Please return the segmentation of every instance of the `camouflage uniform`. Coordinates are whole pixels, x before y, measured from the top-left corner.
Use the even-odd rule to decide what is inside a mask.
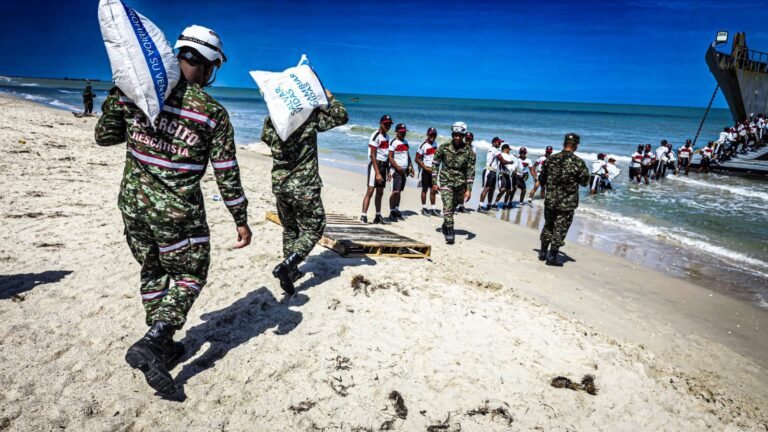
[[[347,123],[348,115],[345,106],[336,99],[332,99],[328,111],[315,110],[305,124],[291,135],[285,142],[280,139],[269,117],[265,120],[261,139],[270,146],[273,158],[272,179],[272,189],[277,201],[277,209],[283,228],[283,253],[286,258],[292,253],[296,253],[304,260],[321,237],[325,227],[325,215],[321,197],[322,181],[319,174],[318,163],[317,134]]]
[[[147,117],[114,87],[102,107],[103,114],[96,127],[95,136],[97,144],[104,146],[119,144],[127,140],[127,155],[118,202],[123,217],[128,244],[135,258],[141,265],[141,293],[148,326],[157,321],[165,321],[177,328],[181,328],[194,301],[206,283],[209,263],[209,233],[200,183],[210,159],[223,200],[238,226],[247,225],[247,202],[242,187],[235,153],[234,132],[226,110],[197,85],[181,81],[166,101],[153,129]]]
[[[476,156],[471,147],[463,144],[458,148],[452,141],[439,146],[434,156],[432,167],[433,184],[439,184],[443,204],[444,228],[453,228],[454,224],[453,212],[456,206],[464,202],[464,195],[467,189],[471,189],[474,181]]]
[[[563,245],[566,236],[573,219],[574,211],[578,206],[579,194],[579,185],[586,186],[589,179],[589,171],[584,161],[570,151],[564,150],[548,158],[539,177],[540,184],[545,187],[545,224],[541,234],[540,240],[551,245],[555,249]]]

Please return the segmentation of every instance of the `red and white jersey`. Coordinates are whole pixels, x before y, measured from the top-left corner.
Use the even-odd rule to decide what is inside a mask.
[[[635,168],[639,168],[641,165],[643,157],[642,153],[636,151],[636,152],[633,153],[631,157],[632,161],[631,163],[631,167]]]
[[[532,163],[530,159],[526,157],[525,159],[518,158],[518,165],[516,169],[516,172],[520,175],[524,174],[524,173],[530,171],[528,170],[532,167]]]
[[[690,158],[693,149],[690,147],[681,147],[678,152],[678,157],[681,158],[686,159]]]
[[[409,159],[409,145],[406,139],[402,140],[397,138],[391,142],[389,146],[389,151],[395,163],[402,169],[406,169],[408,165]]]
[[[422,155],[422,163],[427,167],[431,169],[435,153],[437,149],[435,145],[428,142],[424,141],[418,149],[417,154]]]
[[[538,158],[534,163],[534,168],[536,169],[537,173],[541,173],[541,171],[548,157],[543,155]]]
[[[383,133],[379,129],[373,133],[369,141],[369,148],[376,148],[376,161],[388,161],[389,146],[390,148],[388,135]]]
[[[710,147],[705,147],[705,148],[701,150],[702,155],[706,157],[711,158],[714,152],[714,149]]]
[[[655,153],[652,151],[646,151],[643,156],[642,161],[642,165],[644,166],[648,166],[652,165],[655,160]]]

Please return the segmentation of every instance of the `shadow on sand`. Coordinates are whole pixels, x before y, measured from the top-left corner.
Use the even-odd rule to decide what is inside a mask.
[[[312,273],[312,277],[306,280],[297,287],[297,292],[306,290],[339,276],[345,267],[354,267],[368,265],[375,265],[376,261],[366,256],[344,257],[330,250],[327,250],[316,256],[310,256],[304,264],[299,269],[306,273]]]
[[[561,251],[558,251],[558,258],[561,258],[561,262],[565,263],[570,262],[575,262],[577,261],[565,253]],[[534,252],[539,253],[541,249],[540,248],[537,248],[533,249]]]
[[[466,236],[466,240],[471,240],[475,238],[476,234],[472,232],[462,229],[458,229],[454,228],[454,232],[456,236]],[[438,232],[442,233],[442,229],[443,228],[439,227],[434,230]]]
[[[23,293],[32,289],[39,285],[58,282],[68,275],[73,271],[64,271],[58,270],[56,271],[47,271],[40,273],[34,273],[10,275],[0,275],[0,300],[9,299],[16,295]]]

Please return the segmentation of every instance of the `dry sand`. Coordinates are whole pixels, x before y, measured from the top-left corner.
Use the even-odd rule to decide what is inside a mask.
[[[563,250],[577,261],[560,270],[543,266],[535,259],[536,233],[478,215],[459,215],[456,228],[470,232],[451,247],[443,245],[437,219],[414,216],[391,229],[435,245],[432,260],[342,258],[318,246],[303,268],[308,274],[295,298],[285,300],[269,271],[280,257],[280,227],[264,221],[264,213],[274,205],[269,186],[270,159],[246,150],[239,154],[256,243],[244,250],[234,251],[235,228],[223,204],[207,199],[213,254],[209,283],[191,312],[188,324],[179,334],[192,356],[173,371],[187,398],[184,402],[161,400],[123,360],[126,348],[146,331],[138,291],[138,269],[125,243],[116,200],[125,154],[125,147],[98,148],[92,140],[95,119],[74,119],[71,114],[0,96],[0,204],[0,430],[27,431],[67,430],[80,431],[285,431],[324,430],[479,431],[524,430],[559,431],[768,431],[765,311],[662,274],[634,268],[624,260],[569,243]],[[362,178],[323,166],[327,210],[356,216],[362,194]],[[577,380],[586,374],[594,374],[598,395],[549,386],[559,374]],[[354,290],[349,281],[358,274],[372,282],[366,289]],[[404,208],[416,209],[416,191],[407,188]],[[203,181],[206,198],[217,193],[211,174]],[[399,391],[407,413],[390,398],[392,391]]]

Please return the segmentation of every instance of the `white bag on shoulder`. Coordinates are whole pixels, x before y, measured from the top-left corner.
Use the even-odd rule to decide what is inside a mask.
[[[328,108],[329,102],[324,87],[310,65],[307,57],[303,55],[298,65],[281,72],[251,71],[250,74],[261,90],[269,112],[271,120],[279,137],[284,141],[295,131],[306,122],[314,110],[318,108],[323,109]]]
[[[171,47],[163,34],[153,23],[119,0],[99,0],[98,14],[101,31],[112,69],[115,84],[150,120],[153,127],[156,118],[162,110],[164,101],[179,81],[180,73],[178,61]]]

